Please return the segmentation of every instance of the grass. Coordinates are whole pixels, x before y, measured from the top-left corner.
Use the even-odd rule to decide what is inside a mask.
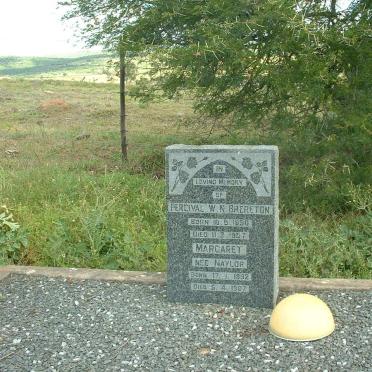
[[[164,184],[161,154],[164,146],[173,142],[192,141],[192,137],[185,128],[175,128],[174,124],[191,113],[190,107],[184,104],[168,103],[144,106],[129,101],[128,116],[130,161],[124,170],[119,153],[120,143],[118,132],[118,87],[113,84],[95,84],[79,82],[2,79],[0,85],[0,204],[6,205],[20,226],[19,235],[21,240],[27,234],[27,244],[23,247],[18,245],[16,254],[0,244],[3,262],[58,266],[103,267],[144,270],[165,270],[165,219],[163,195]],[[8,238],[5,243],[10,247],[17,237]],[[81,134],[88,134],[88,138],[78,139]]]
[[[195,118],[188,101],[156,103],[145,106],[128,100],[129,162],[123,167],[120,160],[118,122],[118,85],[53,80],[1,79],[0,85],[0,205],[7,205],[0,212],[0,263],[11,263],[57,266],[95,267],[131,270],[145,270],[164,271],[166,267],[163,148],[172,143],[272,143],[279,145],[281,152],[281,189],[280,264],[281,276],[372,278],[372,230],[370,168],[367,137],[362,133],[354,140],[361,154],[357,154],[339,139],[329,139],[314,147],[316,139],[307,134],[295,139],[286,133],[253,131],[237,139],[218,131],[211,137],[207,125],[190,128],[181,124],[184,119]],[[5,223],[5,218],[15,224],[11,228]]]
[[[10,192],[13,199],[17,201],[17,215],[21,226],[27,227],[29,240],[26,252],[22,257],[23,263],[56,266],[96,267],[151,270],[164,269],[164,209],[162,199],[163,184],[142,176],[132,176],[119,172],[95,175],[88,173],[50,167],[44,170],[38,169],[26,170],[8,175],[8,181],[12,186]],[[5,202],[12,203],[11,199]],[[27,192],[23,189],[27,186]]]

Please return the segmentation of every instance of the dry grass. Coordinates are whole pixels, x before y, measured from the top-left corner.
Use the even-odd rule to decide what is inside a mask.
[[[46,113],[50,112],[61,111],[65,111],[69,109],[70,108],[70,104],[69,104],[63,99],[57,98],[53,98],[55,99],[48,99],[41,102],[39,107],[41,111]]]
[[[40,166],[78,167],[94,171],[108,169],[115,169],[121,166],[120,155],[118,88],[116,84],[94,84],[59,81],[35,81],[2,79],[0,83],[0,154],[5,154],[8,149],[15,149],[19,152],[14,156],[0,159],[0,167],[16,169]],[[161,149],[168,143],[192,141],[192,134],[184,127],[176,125],[192,114],[191,106],[183,103],[165,103],[142,106],[128,99],[127,118],[130,163],[135,167],[138,159],[157,148]],[[89,134],[89,138],[79,140],[75,139],[82,134]]]

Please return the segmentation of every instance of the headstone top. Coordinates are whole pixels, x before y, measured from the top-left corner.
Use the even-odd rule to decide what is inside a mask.
[[[166,148],[166,162],[168,213],[168,295],[171,300],[185,302],[206,302],[271,307],[275,304],[278,289],[278,150],[277,146],[191,145],[173,145]]]
[[[244,150],[254,151],[255,150],[267,150],[278,151],[278,147],[274,145],[196,145],[178,144],[174,144],[166,147],[166,151],[177,150],[177,149],[184,150],[229,150],[233,151]]]

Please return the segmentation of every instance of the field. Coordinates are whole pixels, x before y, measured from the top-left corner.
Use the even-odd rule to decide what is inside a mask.
[[[83,81],[67,81],[63,69],[50,70],[51,78],[58,73],[59,80],[41,79],[36,70],[26,76],[15,73],[13,64],[5,75],[12,77],[0,79],[0,263],[161,271],[166,269],[164,177],[163,151],[166,145],[176,143],[218,143],[275,144],[279,146],[281,167],[280,188],[281,221],[280,226],[280,272],[282,276],[321,277],[372,278],[372,238],[370,141],[366,132],[355,133],[353,145],[347,138],[330,138],[320,141],[307,132],[293,139],[287,132],[252,129],[244,135],[232,136],[221,130],[210,133],[210,126],[193,114],[190,100],[170,101],[144,105],[128,99],[129,162],[122,164],[120,156],[118,86],[114,84],[89,82],[89,76]],[[191,125],[187,119],[199,120],[199,125]],[[102,63],[92,58],[91,64]],[[71,67],[69,74],[78,73]]]
[[[111,57],[103,54],[88,54],[86,55],[80,55],[73,57],[15,57],[11,56],[7,57],[0,57],[0,77],[30,78],[42,80],[54,79],[61,80],[78,81],[101,82],[108,82],[112,76],[108,73],[111,71],[108,67],[107,62]]]

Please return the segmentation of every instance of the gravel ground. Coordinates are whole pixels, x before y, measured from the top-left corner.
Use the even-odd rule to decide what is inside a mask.
[[[319,341],[298,343],[278,339],[267,332],[270,310],[216,305],[176,304],[167,302],[165,288],[157,285],[142,285],[97,281],[80,281],[16,275],[12,275],[0,282],[0,371],[214,371],[365,371],[372,370],[371,346],[372,342],[372,292],[341,291],[313,292],[328,303],[334,314],[336,322],[336,331],[330,336]],[[290,293],[281,293],[282,298]]]

